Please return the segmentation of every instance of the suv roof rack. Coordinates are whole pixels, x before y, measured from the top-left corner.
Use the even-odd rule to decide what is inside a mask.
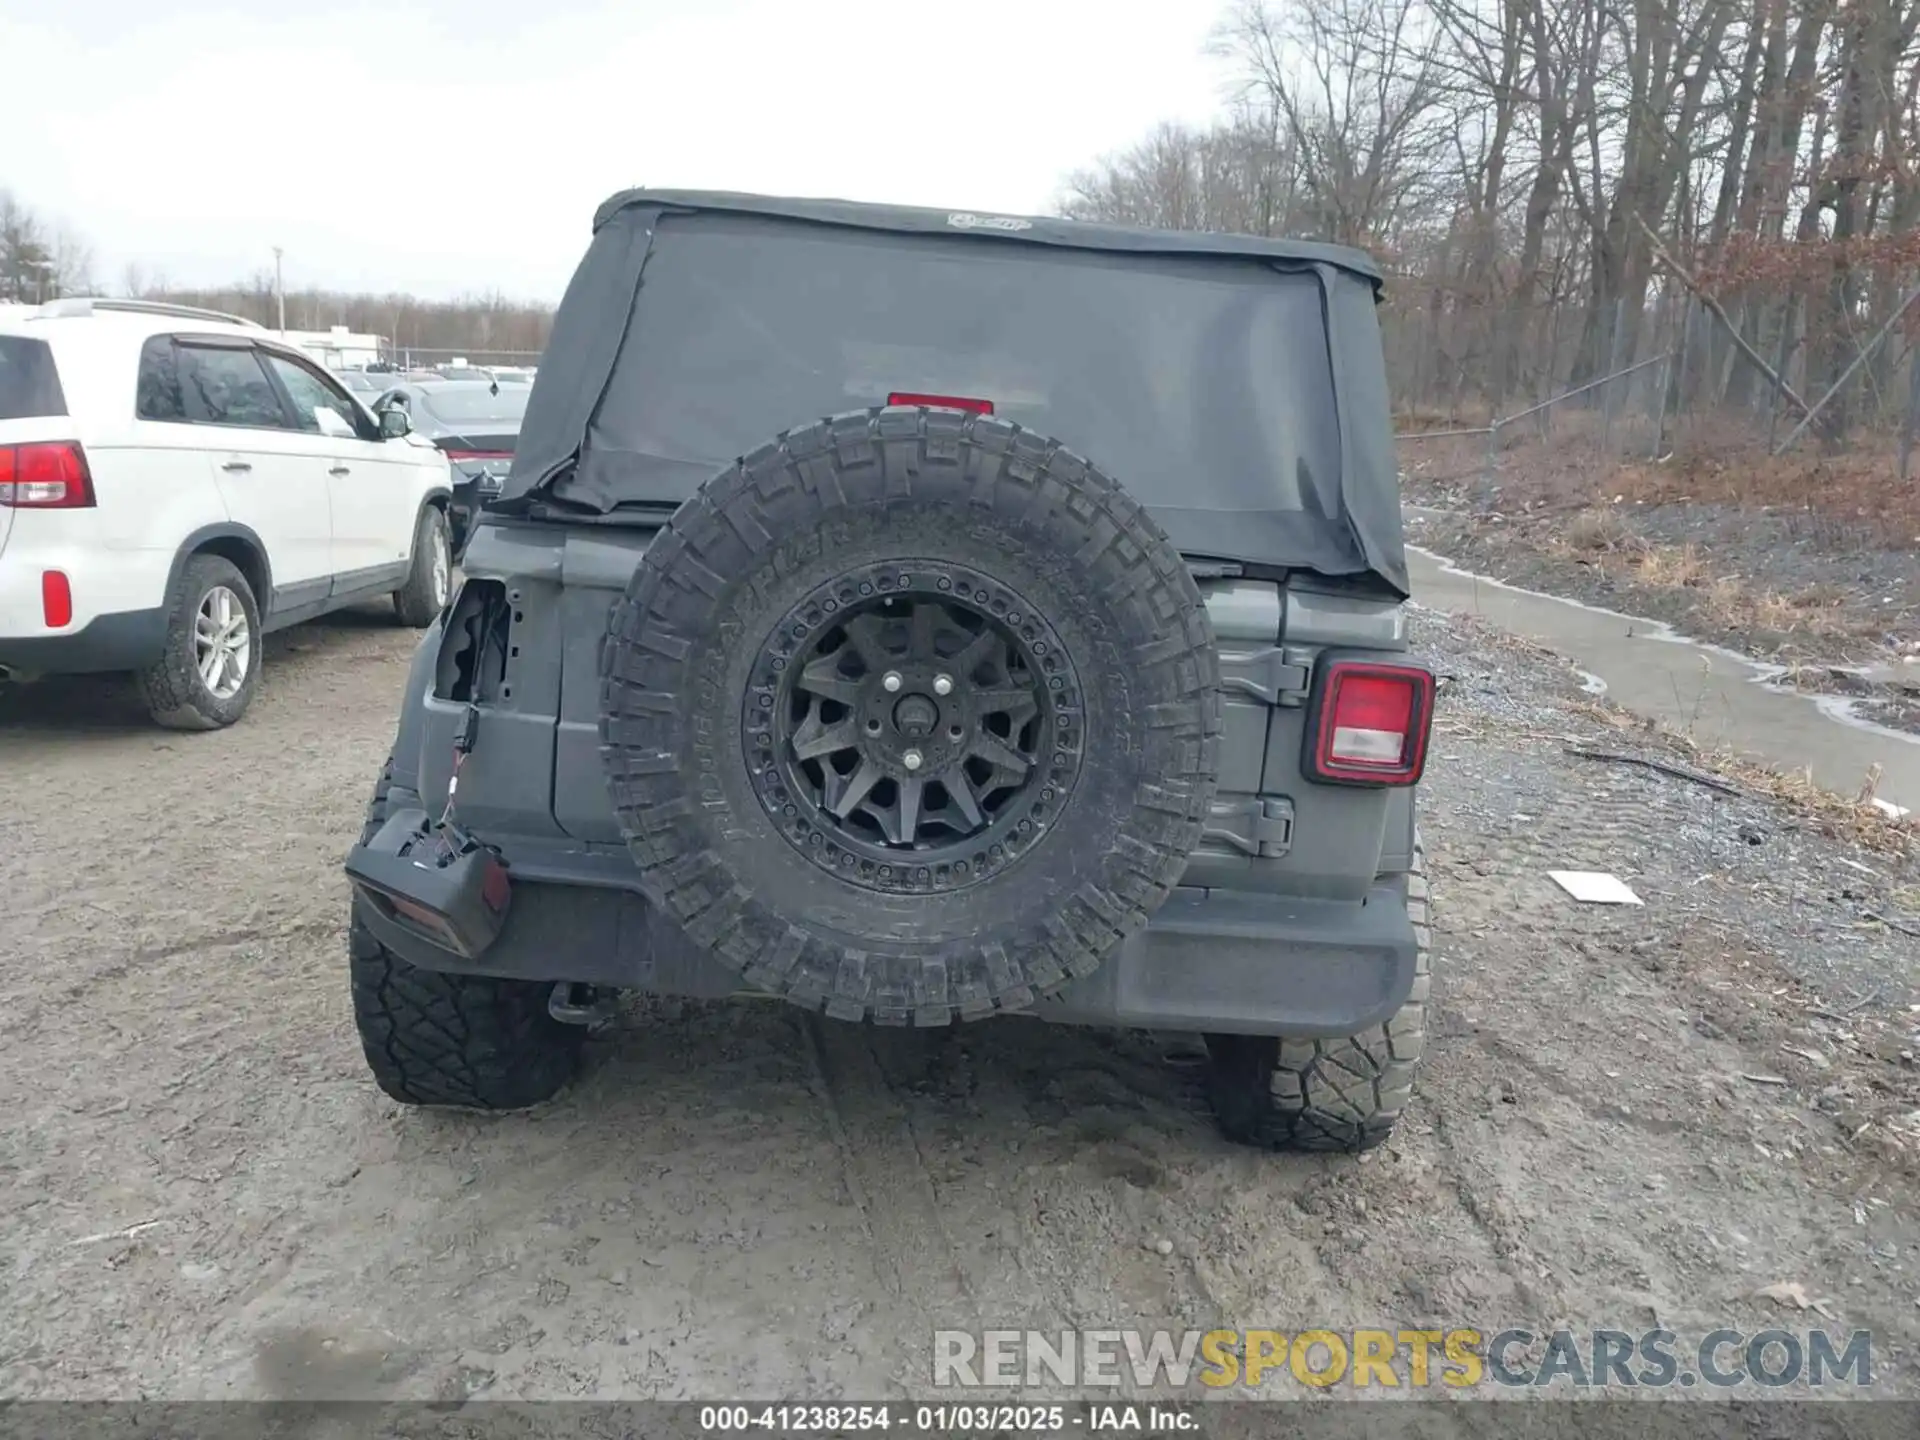
[[[38,308],[38,314],[51,318],[59,318],[88,315],[99,311],[155,315],[229,323],[253,329],[265,329],[256,322],[241,316],[206,308],[161,301],[96,297],[69,297],[47,302]]]

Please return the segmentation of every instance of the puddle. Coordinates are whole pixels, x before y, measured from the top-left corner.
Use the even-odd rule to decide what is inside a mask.
[[[1791,672],[1789,666],[1759,660],[1722,645],[1688,636],[1665,622],[1634,615],[1562,596],[1530,589],[1465,569],[1446,556],[1410,542],[1405,548],[1437,564],[1443,574],[1513,594],[1621,621],[1631,627],[1630,638],[1684,646],[1735,663],[1747,670],[1746,682],[1769,686],[1772,691],[1809,703],[1827,718],[1844,725],[1913,745],[1920,745],[1920,736],[1881,724],[1857,712],[1859,705],[1867,696],[1812,693],[1773,683]],[[1575,667],[1588,694],[1606,694],[1608,689],[1605,678]],[[1891,676],[1898,667],[1879,666],[1856,670],[1851,667],[1831,666],[1867,677],[1882,670]]]

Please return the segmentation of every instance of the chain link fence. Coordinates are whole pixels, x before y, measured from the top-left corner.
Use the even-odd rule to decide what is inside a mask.
[[[460,362],[472,367],[537,368],[543,352],[536,350],[465,348],[438,348],[394,346],[390,354],[391,361],[402,369],[432,369],[454,365]]]

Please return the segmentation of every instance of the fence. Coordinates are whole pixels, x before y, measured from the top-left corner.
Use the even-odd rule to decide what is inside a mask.
[[[1551,440],[1556,423],[1575,432],[1569,439],[1584,440],[1611,457],[1643,452],[1650,459],[1660,458],[1667,437],[1669,405],[1673,387],[1668,381],[1674,354],[1660,354],[1623,367],[1589,382],[1565,390],[1506,415],[1495,415],[1486,424],[1401,432],[1398,438],[1403,443],[1486,437],[1477,467],[1471,466],[1446,474],[1425,473],[1422,478],[1439,481],[1465,479],[1477,472],[1490,483],[1497,472],[1503,438],[1522,425],[1543,443]],[[1569,424],[1569,408],[1581,411],[1578,421]]]
[[[482,367],[493,366],[516,368],[537,367],[543,352],[538,350],[468,348],[434,348],[411,346],[395,346],[392,352],[392,359],[404,369],[432,368],[463,359],[469,365]]]
[[[1847,361],[1829,386],[1809,357],[1811,348],[1829,346],[1829,337],[1808,336],[1806,306],[1791,296],[1766,311],[1755,301],[1708,307],[1683,290],[1656,297],[1637,317],[1617,304],[1598,339],[1582,306],[1537,307],[1502,318],[1451,305],[1404,306],[1385,326],[1389,370],[1399,402],[1402,440],[1422,443],[1428,471],[1444,453],[1452,469],[1435,480],[1495,473],[1502,450],[1526,427],[1545,440],[1618,459],[1685,448],[1779,456],[1818,438],[1825,451],[1908,479],[1920,457],[1920,288],[1889,296],[1875,325],[1847,329]],[[1607,373],[1582,384],[1554,388],[1549,379],[1576,371],[1595,349],[1611,355]],[[1462,441],[1484,437],[1485,448],[1468,456]],[[1735,333],[1754,316],[1751,336]]]

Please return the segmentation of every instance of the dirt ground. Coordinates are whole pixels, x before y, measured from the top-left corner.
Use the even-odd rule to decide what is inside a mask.
[[[402,1110],[365,1073],[347,1005],[340,864],[384,755],[411,637],[372,611],[277,638],[254,712],[230,732],[161,735],[108,687],[73,682],[0,698],[0,1389],[9,1398],[913,1397],[927,1395],[935,1327],[1481,1326],[1873,1330],[1875,1392],[1920,1397],[1920,1175],[1919,942],[1890,927],[1920,895],[1912,861],[1831,837],[1802,817],[1645,770],[1568,757],[1565,736],[1621,742],[1562,667],[1464,622],[1420,616],[1419,641],[1446,677],[1423,814],[1435,875],[1437,1027],[1424,1089],[1392,1144],[1362,1159],[1274,1157],[1232,1147],[1213,1131],[1188,1041],[997,1022],[940,1033],[876,1032],[817,1022],[779,1005],[630,1002],[572,1091],[534,1113],[493,1119]],[[1611,869],[1636,887],[1644,908],[1579,909],[1550,884],[1547,868]],[[1774,1282],[1797,1284],[1815,1309],[1754,1294]]]

